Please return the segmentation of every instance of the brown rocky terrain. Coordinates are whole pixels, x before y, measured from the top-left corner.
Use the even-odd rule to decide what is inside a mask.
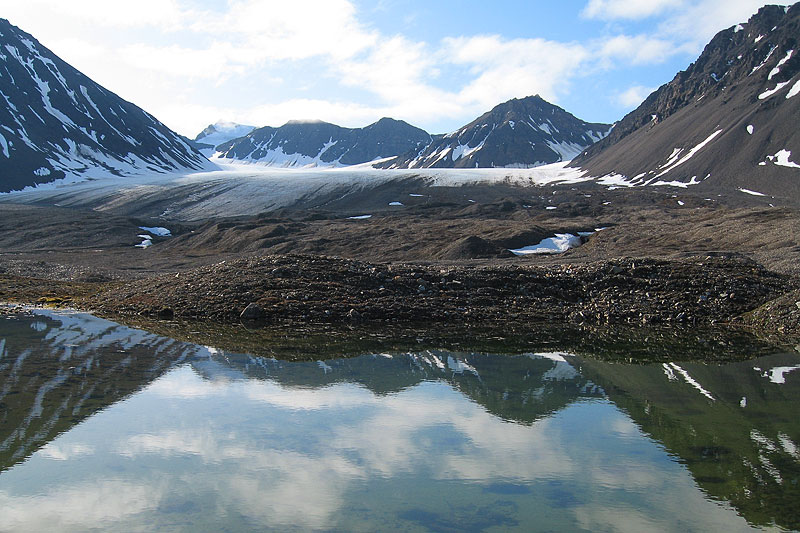
[[[0,299],[7,301],[64,304],[95,310],[108,315],[198,319],[237,323],[247,305],[260,323],[301,324],[492,324],[504,326],[549,322],[671,326],[729,323],[788,338],[800,336],[800,310],[792,299],[800,270],[800,218],[794,207],[770,207],[769,200],[743,195],[709,198],[690,191],[589,188],[468,187],[431,189],[425,197],[401,210],[387,208],[380,190],[311,206],[305,204],[260,215],[189,223],[77,209],[0,204]],[[556,233],[596,230],[582,246],[557,255],[514,256],[507,249],[533,244]],[[174,235],[154,238],[152,247],[139,249],[141,226],[167,226]],[[348,218],[366,210],[374,215],[368,219]],[[759,313],[736,318],[759,308]]]
[[[648,259],[606,261],[561,266],[501,265],[474,267],[394,264],[390,265],[319,256],[284,255],[239,259],[182,272],[142,279],[95,294],[83,302],[104,313],[207,319],[224,322],[243,320],[266,322],[360,323],[365,322],[410,323],[456,322],[463,323],[540,322],[544,321],[604,323],[665,324],[707,324],[730,319],[781,294],[787,277],[769,272],[752,262],[732,257],[711,257],[668,261]]]

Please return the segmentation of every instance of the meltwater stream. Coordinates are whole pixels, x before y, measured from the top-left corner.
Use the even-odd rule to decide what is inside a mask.
[[[295,362],[231,353],[161,337],[83,314],[41,311],[0,319],[0,531],[630,531],[745,531],[755,529],[790,530],[800,528],[800,354],[780,353],[716,366],[682,361],[629,365],[571,353],[455,353],[424,346],[409,352],[370,353],[353,358]]]

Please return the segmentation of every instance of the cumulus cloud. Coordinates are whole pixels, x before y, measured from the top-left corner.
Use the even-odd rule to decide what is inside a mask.
[[[539,94],[546,99],[556,102],[569,88],[570,82],[578,73],[580,67],[589,57],[589,53],[584,46],[572,43],[563,43],[541,39],[519,39],[507,40],[497,36],[477,36],[473,37],[447,38],[443,42],[442,52],[452,63],[468,66],[475,77],[458,92],[458,99],[463,104],[477,104],[485,109],[512,97]]]
[[[617,97],[617,101],[620,106],[627,109],[631,109],[640,105],[656,88],[646,87],[639,85],[635,85],[620,93]]]
[[[29,31],[71,64],[111,90],[142,107],[181,132],[192,136],[209,122],[219,118],[260,125],[279,125],[291,119],[313,118],[359,127],[387,115],[427,127],[433,122],[463,123],[507,99],[537,94],[557,105],[566,99],[581,80],[601,71],[660,64],[678,54],[693,55],[720,28],[745,20],[764,2],[743,0],[588,0],[582,13],[583,18],[610,21],[606,36],[592,40],[565,42],[535,38],[509,38],[498,35],[451,35],[440,40],[425,41],[401,34],[387,35],[366,22],[367,10],[351,0],[272,2],[261,0],[231,0],[210,5],[178,0],[146,0],[126,3],[82,0],[67,3],[50,0],[0,0],[4,16]],[[652,32],[627,26],[631,21],[652,19]]]

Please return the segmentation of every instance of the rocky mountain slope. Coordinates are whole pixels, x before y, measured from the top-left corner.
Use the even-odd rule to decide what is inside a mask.
[[[267,127],[258,128],[244,137],[217,146],[220,157],[285,167],[320,166],[339,166],[360,164],[392,156],[427,145],[432,137],[425,131],[398,120],[384,118],[364,128],[347,128],[320,121],[291,121],[279,128]]]
[[[594,176],[617,175],[632,184],[641,185],[665,183],[692,184],[702,183],[701,188],[739,188],[750,192],[800,200],[800,132],[797,126],[800,121],[800,3],[790,7],[765,6],[747,22],[722,31],[713,38],[695,62],[653,93],[635,110],[623,118],[605,139],[592,146],[572,162]]]
[[[497,106],[477,119],[454,132],[438,138],[421,150],[412,150],[385,164],[383,168],[441,168],[532,167],[571,159],[582,152],[585,148],[606,136],[611,128],[608,124],[587,123],[575,117],[561,108],[547,102],[537,95],[508,101]]]
[[[0,94],[4,102],[0,109],[0,193],[67,177],[126,175],[214,168],[210,162],[186,143],[175,133],[146,112],[105,89],[59,58],[29,35],[0,18]]]

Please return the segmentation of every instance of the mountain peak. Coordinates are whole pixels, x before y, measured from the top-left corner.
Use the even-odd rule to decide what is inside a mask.
[[[102,87],[66,63],[30,35],[0,18],[0,91],[6,98],[6,104],[0,108],[0,124],[4,125],[0,139],[0,191],[8,191],[68,177],[78,179],[88,176],[118,176],[214,168],[211,163],[187,144],[181,137],[141,109]]]
[[[359,164],[397,155],[430,142],[430,134],[405,122],[383,117],[377,122],[363,128],[346,128],[318,120],[292,120],[278,128],[261,128],[254,131],[245,138],[218,146],[221,157],[262,163],[275,166],[297,167],[301,166],[339,166]]]
[[[532,167],[571,159],[588,146],[604,137],[610,129],[609,124],[591,124],[577,118],[560,108],[544,100],[538,94],[519,99],[515,98],[499,104],[472,122],[456,131],[436,140],[421,152],[410,152],[385,165],[391,168],[413,168],[444,167],[470,168],[481,167]]]
[[[642,104],[623,118],[607,138],[591,147],[574,162],[591,174],[599,176],[611,173],[625,177],[633,184],[676,183],[703,183],[703,187],[730,187],[798,198],[796,165],[800,162],[800,134],[796,126],[800,121],[800,53],[797,37],[800,33],[800,2],[788,8],[780,6],[764,6],[746,22],[724,30],[713,37],[696,60],[667,83],[648,96]]]

